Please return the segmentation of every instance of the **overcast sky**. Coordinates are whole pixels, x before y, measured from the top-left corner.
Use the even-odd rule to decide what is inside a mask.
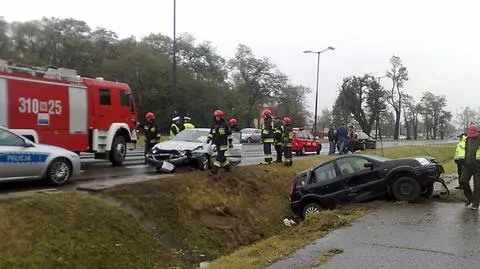
[[[346,1],[300,0],[294,1],[278,0],[177,0],[177,34],[187,32],[193,34],[198,41],[209,40],[216,46],[220,54],[228,58],[233,57],[237,44],[242,43],[251,47],[257,56],[268,56],[294,83],[307,85],[313,90],[307,103],[314,111],[316,73],[316,55],[302,53],[305,49],[320,50],[332,45],[337,50],[322,54],[320,66],[319,101],[319,113],[323,107],[332,105],[342,78],[349,75],[361,75],[367,71],[377,76],[383,76],[393,54],[400,56],[409,73],[410,80],[406,84],[406,92],[418,98],[423,90],[429,90],[437,94],[445,94],[448,99],[448,107],[454,114],[459,107],[466,105],[478,108],[480,77],[480,64],[479,57],[480,39],[478,29],[480,25],[479,5],[472,1],[390,1],[352,0]],[[50,0],[46,1],[23,0],[19,1],[4,1],[0,13],[8,22],[39,19],[43,16],[68,17],[86,21],[92,28],[100,26],[111,29],[123,37],[133,35],[140,37],[156,32],[173,36],[173,0],[101,1],[97,0],[67,1]],[[387,89],[390,85],[386,79],[382,79],[382,83]]]

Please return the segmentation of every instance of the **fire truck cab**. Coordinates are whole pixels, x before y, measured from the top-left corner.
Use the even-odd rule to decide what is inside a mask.
[[[137,122],[137,114],[132,91],[126,83],[107,81],[102,78],[88,78],[79,76],[75,70],[63,68],[51,68],[21,67],[0,59],[0,124],[19,134],[35,142],[61,147],[77,153],[84,152],[95,153],[95,158],[108,158],[112,164],[117,165],[123,163],[128,148],[133,148],[138,140],[135,129]]]

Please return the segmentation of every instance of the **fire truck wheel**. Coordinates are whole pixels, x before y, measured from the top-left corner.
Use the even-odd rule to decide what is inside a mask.
[[[72,167],[70,163],[67,159],[62,158],[58,158],[53,161],[49,166],[46,173],[46,179],[48,184],[59,186],[64,185],[69,182],[72,174]]]
[[[113,141],[111,149],[109,153],[109,158],[110,162],[114,165],[118,165],[122,164],[125,159],[127,150],[126,149],[126,145],[125,138],[122,136],[116,136]]]

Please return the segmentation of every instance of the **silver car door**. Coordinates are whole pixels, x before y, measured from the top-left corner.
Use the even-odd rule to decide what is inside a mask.
[[[235,132],[231,135],[233,147],[228,149],[226,152],[226,156],[229,157],[237,158],[241,158],[242,148],[241,137],[241,133],[239,132]]]
[[[0,129],[0,178],[3,180],[9,180],[17,178],[22,179],[34,178],[40,176],[40,172],[45,164],[48,154],[35,152],[33,145],[27,144],[23,138],[15,134],[4,129]]]

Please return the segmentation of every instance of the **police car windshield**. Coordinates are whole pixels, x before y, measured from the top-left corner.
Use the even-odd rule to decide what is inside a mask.
[[[209,131],[207,130],[189,129],[185,129],[172,138],[172,141],[197,142],[195,143],[206,143],[209,133]]]

